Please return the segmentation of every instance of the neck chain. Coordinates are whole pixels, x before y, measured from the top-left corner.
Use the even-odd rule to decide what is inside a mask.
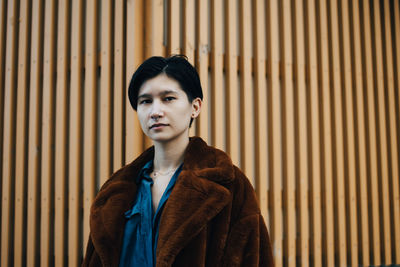
[[[168,170],[169,171],[162,172],[154,170],[153,171],[153,177],[161,176],[165,176],[170,175],[174,172],[175,172],[175,171],[179,166],[176,167]]]

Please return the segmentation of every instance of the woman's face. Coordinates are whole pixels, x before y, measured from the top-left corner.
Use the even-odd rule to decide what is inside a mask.
[[[199,97],[190,102],[186,94],[182,89],[179,83],[175,80],[170,78],[164,74],[161,74],[144,82],[139,90],[138,97],[137,113],[143,131],[151,140],[158,142],[167,142],[182,137],[188,137],[189,133],[189,125],[191,118],[195,118],[199,115],[201,106],[201,101]]]

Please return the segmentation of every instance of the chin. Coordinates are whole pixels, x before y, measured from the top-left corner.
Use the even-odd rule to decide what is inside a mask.
[[[170,141],[174,139],[175,138],[167,134],[161,133],[155,133],[157,134],[151,133],[153,134],[147,134],[148,137],[154,142],[166,142]]]
[[[171,135],[173,134],[164,132],[162,133],[154,133],[147,135],[153,142],[166,143],[173,141],[182,137],[183,133]],[[188,134],[187,135],[188,137]]]
[[[166,138],[158,137],[156,138],[151,138],[153,142],[166,143],[172,140],[171,138]]]

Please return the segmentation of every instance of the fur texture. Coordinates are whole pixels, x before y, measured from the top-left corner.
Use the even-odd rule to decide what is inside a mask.
[[[161,217],[156,258],[156,266],[273,266],[272,250],[267,230],[259,209],[254,190],[248,180],[238,168],[232,164],[231,160],[227,154],[206,144],[202,139],[196,137],[191,139],[185,154],[183,169],[167,202]],[[144,164],[154,157],[154,148],[150,148],[130,164],[117,171],[103,186],[95,199],[91,209],[90,223],[91,231],[84,260],[83,266],[118,266],[125,223],[124,212],[132,207],[137,189],[135,178]]]

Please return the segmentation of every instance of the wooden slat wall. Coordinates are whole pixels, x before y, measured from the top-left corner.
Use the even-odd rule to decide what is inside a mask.
[[[364,47],[362,48],[363,52],[363,61],[364,71],[363,69],[365,87],[367,98],[366,108],[367,110],[367,121],[368,129],[367,131],[369,138],[367,145],[370,169],[368,170],[369,174],[369,191],[370,197],[368,198],[369,202],[369,206],[372,211],[371,216],[375,219],[371,221],[372,227],[372,235],[371,240],[373,253],[372,260],[372,264],[379,264],[381,261],[381,250],[380,221],[379,206],[378,183],[378,168],[377,163],[378,159],[377,152],[377,137],[375,105],[374,84],[372,54],[370,12],[370,5],[367,1],[362,3],[362,21],[364,26],[363,33],[363,39]]]
[[[309,170],[310,176],[309,180],[310,186],[310,201],[312,204],[310,223],[311,222],[310,232],[312,237],[310,243],[310,250],[312,255],[311,262],[315,266],[322,266],[322,237],[324,236],[322,232],[322,215],[321,204],[322,200],[321,191],[321,184],[323,184],[320,178],[321,172],[321,154],[322,148],[320,145],[321,138],[320,133],[321,119],[319,103],[321,98],[319,92],[317,66],[317,49],[313,49],[317,46],[317,39],[316,4],[314,0],[307,0],[305,11],[306,24],[307,26],[305,31],[306,35],[306,74],[308,97],[309,138],[313,141],[309,143],[310,150],[311,155],[309,161],[311,166]]]
[[[208,143],[228,152],[234,161],[247,175],[254,186],[270,233],[276,266],[385,266],[400,264],[400,189],[399,185],[400,129],[400,1],[292,0],[219,0],[154,0],[150,1],[70,0],[9,0],[0,2],[0,122],[1,266],[80,266],[89,232],[90,205],[96,193],[110,174],[132,160],[152,143],[142,133],[135,113],[130,105],[125,91],[132,74],[140,63],[149,56],[185,53],[200,73],[205,99],[201,116],[192,128],[190,133],[202,136]]]
[[[266,87],[266,58],[265,39],[266,35],[264,26],[265,20],[265,2],[261,0],[255,0],[253,3],[253,22],[254,28],[253,32],[254,36],[253,48],[254,58],[254,88],[255,130],[254,143],[255,141],[255,166],[256,170],[255,177],[255,185],[260,203],[260,208],[264,217],[268,222],[268,179],[260,179],[260,177],[267,177],[268,170],[265,164],[267,161],[267,138],[265,138],[267,133],[267,122],[265,114],[267,114],[267,109],[265,102],[267,96]]]
[[[351,61],[350,38],[350,19],[348,10],[350,6],[345,4],[338,7],[342,11],[341,22],[338,23],[343,26],[342,27],[341,37],[343,41],[343,49],[341,52],[343,84],[343,90],[345,91],[343,103],[345,116],[344,117],[344,127],[348,127],[345,136],[344,134],[345,152],[347,155],[347,173],[344,174],[348,177],[356,177],[355,147],[356,139],[355,140],[354,126],[353,93],[351,79]],[[347,230],[349,234],[350,238],[347,238],[347,246],[350,253],[354,255],[358,253],[357,227],[358,223],[357,213],[356,190],[356,179],[347,179],[348,195],[348,205],[349,207],[346,212],[346,221],[348,226]],[[351,257],[351,266],[358,266],[358,257]]]
[[[268,108],[267,110],[268,122],[267,128],[268,130],[268,155],[270,187],[271,194],[270,201],[271,210],[270,221],[270,225],[269,229],[273,243],[275,260],[276,266],[282,266],[284,263],[283,259],[284,255],[283,248],[283,212],[282,195],[284,183],[283,176],[287,169],[283,170],[283,150],[285,146],[282,145],[284,139],[282,130],[284,122],[281,115],[282,111],[282,100],[285,96],[281,96],[281,86],[279,77],[280,63],[279,51],[281,47],[278,41],[271,42],[267,47],[268,71],[267,77],[268,83],[266,89],[268,93],[266,104]],[[279,35],[279,15],[278,0],[273,0],[267,2],[267,31],[268,33],[267,40],[280,40]],[[288,255],[288,258],[293,257],[293,255]],[[285,193],[290,195],[290,192]]]
[[[285,230],[286,236],[284,243],[285,256],[287,257],[287,266],[296,266],[296,237],[297,233],[296,224],[302,228],[304,224],[297,224],[295,219],[300,219],[299,215],[296,218],[296,171],[298,171],[296,161],[296,148],[295,141],[296,137],[295,122],[295,116],[296,112],[294,83],[293,76],[294,67],[293,42],[292,29],[293,25],[299,25],[292,23],[292,16],[290,15],[292,11],[290,0],[280,1],[279,11],[280,9],[280,22],[282,29],[282,34],[280,38],[282,44],[281,48],[282,92],[282,119],[283,123],[282,127],[283,149],[283,185],[286,190],[283,191],[284,197],[285,223]],[[301,247],[302,237],[297,242]],[[299,201],[300,210],[303,208]],[[306,185],[303,178],[302,185]],[[302,250],[303,254],[307,250]]]
[[[387,97],[389,104],[389,114],[388,118],[390,131],[390,137],[388,140],[392,160],[389,164],[391,169],[391,175],[388,187],[391,187],[391,201],[393,202],[391,210],[392,210],[394,219],[390,222],[391,226],[391,232],[393,237],[391,247],[396,252],[391,254],[398,258],[400,257],[400,227],[398,227],[392,222],[400,222],[399,191],[399,179],[394,177],[399,177],[399,166],[395,163],[399,162],[398,145],[398,131],[396,127],[396,102],[395,104],[396,95],[394,83],[394,72],[399,69],[393,67],[393,51],[392,44],[391,27],[384,28],[385,38],[384,40],[386,57],[384,59],[384,67],[386,68],[385,75],[385,86],[387,89]],[[389,14],[391,9],[388,2],[384,2],[384,10],[385,14]],[[391,21],[389,16],[385,16],[384,23],[385,26],[391,25]]]
[[[125,33],[125,41],[126,45],[124,50],[126,55],[125,61],[126,67],[124,89],[128,86],[132,74],[137,67],[145,58],[144,53],[145,46],[143,41],[144,37],[144,27],[145,23],[143,15],[144,11],[144,0],[139,0],[137,1],[127,1],[125,11]],[[131,161],[143,151],[143,135],[140,129],[140,125],[135,113],[131,107],[125,89],[124,100],[125,110],[123,115],[125,118],[124,124],[123,140],[122,144],[126,145],[121,147],[126,152],[122,154],[124,155],[123,165]],[[118,166],[113,166],[115,171],[122,166]]]
[[[68,255],[67,242],[68,223],[67,222],[67,172],[68,164],[67,166],[68,137],[67,132],[68,126],[68,102],[69,104],[68,92],[69,88],[68,83],[69,79],[70,49],[70,12],[71,8],[68,0],[58,2],[58,12],[57,49],[56,91],[55,142],[55,168],[53,180],[54,180],[54,236],[54,251],[50,253],[54,260],[55,266],[64,266]],[[37,254],[32,253],[30,257],[28,256],[28,262],[32,263]]]
[[[89,222],[90,206],[95,195],[96,181],[96,167],[97,155],[100,149],[97,149],[97,137],[96,132],[98,128],[97,118],[98,114],[97,104],[98,100],[98,58],[97,54],[98,48],[98,31],[97,33],[99,15],[97,11],[99,5],[97,0],[87,1],[86,26],[86,32],[91,36],[86,40],[85,57],[85,71],[84,112],[83,121],[84,119],[83,154],[83,176],[85,177],[83,181],[83,236],[88,236],[90,231],[89,226]],[[82,247],[87,242],[87,238],[83,238],[82,241],[83,242]],[[103,169],[107,167],[107,163],[104,163]]]
[[[317,7],[318,27],[317,32],[318,38],[317,42],[318,54],[318,68],[319,82],[318,87],[320,91],[321,99],[320,105],[321,119],[321,136],[322,172],[320,177],[322,184],[322,194],[323,224],[323,254],[325,254],[323,265],[330,267],[334,265],[334,253],[335,247],[334,239],[335,233],[334,229],[333,200],[333,177],[332,134],[332,125],[331,118],[332,114],[331,107],[330,85],[329,76],[330,72],[329,68],[328,39],[327,3],[322,0],[318,0]]]
[[[370,265],[370,245],[368,205],[368,194],[367,189],[368,185],[367,176],[366,133],[365,129],[366,125],[364,95],[361,55],[361,39],[359,3],[355,0],[350,8],[353,12],[352,26],[351,30],[353,38],[352,39],[353,46],[351,51],[353,52],[352,69],[352,87],[354,92],[353,95],[356,100],[354,111],[357,114],[356,119],[357,123],[355,128],[357,137],[356,144],[356,154],[358,155],[357,176],[356,183],[358,184],[357,189],[357,199],[359,215],[359,232],[361,236],[358,241],[361,245],[362,257],[359,259],[366,265]]]
[[[225,60],[224,65],[226,85],[225,95],[226,109],[226,150],[230,155],[233,162],[237,164],[239,161],[239,115],[238,102],[239,104],[238,95],[238,58],[237,39],[238,34],[237,30],[238,26],[237,6],[235,1],[227,0],[225,2],[225,32],[224,36],[225,40]]]
[[[23,77],[17,81],[17,85],[16,136],[16,140],[21,140],[20,142],[16,142],[15,161],[15,179],[15,230],[14,234],[15,238],[14,248],[15,258],[15,265],[24,265],[25,262],[22,256],[23,254],[23,249],[26,238],[26,227],[24,218],[26,211],[26,191],[26,167],[27,129],[28,123],[27,114],[27,82],[29,52],[28,45],[30,35],[27,30],[28,26],[29,14],[30,7],[28,1],[21,1],[20,6],[20,11],[26,19],[22,20],[20,24],[19,36],[19,40],[21,43],[18,48],[18,77]]]
[[[76,0],[72,0],[71,13],[71,49],[69,101],[69,108],[68,135],[69,139],[68,164],[68,186],[68,262],[68,266],[77,266],[80,260],[80,256],[82,249],[82,239],[81,231],[82,227],[81,204],[82,196],[81,192],[82,188],[82,180],[83,158],[82,154],[83,148],[83,127],[84,123],[82,114],[84,110],[82,107],[84,89],[82,85],[84,77],[83,69],[83,48],[84,28],[81,26],[84,25],[84,6],[82,1]]]
[[[7,8],[7,12],[6,39],[1,40],[7,44],[3,45],[5,52],[5,74],[5,80],[2,91],[3,101],[1,109],[4,115],[2,129],[3,134],[2,147],[2,198],[1,233],[2,237],[1,244],[1,265],[7,266],[8,262],[13,262],[14,230],[13,226],[14,210],[14,195],[15,187],[13,182],[15,175],[15,130],[16,118],[15,114],[16,108],[17,67],[17,55],[18,47],[17,42],[18,26],[17,22],[18,7],[18,3],[8,3]]]
[[[44,39],[43,72],[42,113],[42,136],[41,145],[42,149],[41,166],[41,189],[40,193],[41,197],[40,206],[41,215],[40,224],[41,241],[40,245],[40,258],[44,266],[54,265],[52,254],[54,241],[53,204],[54,186],[53,182],[54,172],[54,139],[55,95],[55,86],[56,60],[55,56],[56,48],[55,44],[57,39],[55,37],[56,23],[44,23]],[[54,1],[45,1],[44,21],[51,22],[55,21],[56,15],[56,7]]]

